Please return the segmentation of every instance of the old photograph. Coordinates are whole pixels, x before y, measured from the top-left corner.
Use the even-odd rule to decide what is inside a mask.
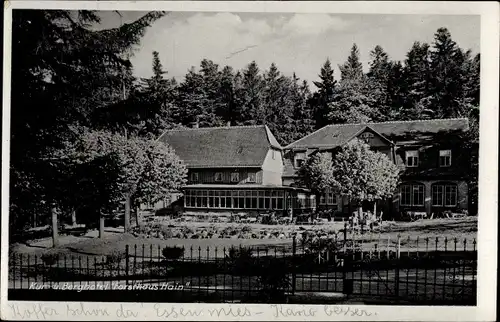
[[[8,242],[8,299],[18,301],[53,301],[278,304],[344,304],[426,306],[477,306],[479,187],[479,154],[481,70],[481,15],[314,13],[286,12],[92,10],[88,9],[12,9],[8,225],[2,228]]]

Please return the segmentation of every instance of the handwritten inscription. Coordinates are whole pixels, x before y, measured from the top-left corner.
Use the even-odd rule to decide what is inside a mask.
[[[120,304],[118,307],[109,305],[96,306],[95,304],[75,303],[66,303],[65,306],[45,304],[40,303],[25,305],[21,305],[10,303],[8,305],[11,311],[11,317],[16,320],[21,319],[44,320],[60,319],[66,317],[72,318],[81,317],[115,317],[121,319],[125,319],[134,320],[152,316],[160,319],[171,320],[181,319],[183,320],[187,317],[199,317],[228,318],[232,319],[237,318],[249,318],[266,313],[254,308],[243,305],[225,305],[222,307],[206,308],[188,308],[180,306],[174,306],[163,304],[153,304],[152,309],[147,309],[144,304],[141,304],[141,309],[126,306],[126,304]],[[280,305],[275,304],[270,305],[271,315],[275,318],[291,318],[295,317],[312,318],[326,318],[334,316],[363,317],[375,315],[378,313],[355,307],[326,305],[322,306],[288,305]]]

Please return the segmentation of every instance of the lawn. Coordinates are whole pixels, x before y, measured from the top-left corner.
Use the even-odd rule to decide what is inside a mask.
[[[87,235],[81,236],[68,235],[60,237],[60,246],[52,248],[51,237],[25,243],[12,244],[9,251],[22,254],[41,255],[49,252],[67,256],[90,255],[107,255],[117,251],[123,252],[128,244],[132,251],[135,244],[141,252],[143,244],[146,250],[154,248],[169,246],[178,246],[185,247],[187,257],[192,247],[194,256],[200,254],[206,254],[208,247],[210,251],[210,257],[214,255],[216,246],[221,255],[223,248],[246,246],[264,249],[268,247],[272,250],[276,247],[291,245],[292,238],[278,239],[248,239],[228,238],[186,239],[173,238],[167,239],[137,237],[131,234],[123,233],[121,229],[108,228],[103,238],[97,238],[97,231],[90,231]],[[413,222],[385,222],[379,231],[361,234],[348,233],[347,239],[361,242],[363,248],[373,250],[396,247],[398,235],[400,235],[400,251],[419,249],[419,251],[440,249],[457,250],[472,250],[474,246],[473,241],[477,236],[477,217],[468,217],[460,219],[443,219],[421,220]],[[338,232],[338,238],[343,238],[342,223],[336,222],[323,225],[307,226],[292,225],[288,226],[265,226],[261,224],[240,224],[240,226],[250,226],[254,229],[293,230],[299,232],[305,228],[309,230],[332,230]],[[217,225],[212,223],[182,223],[181,225],[206,225],[207,227]],[[232,225],[222,223],[218,225]],[[468,240],[464,246],[464,239]],[[447,242],[445,246],[445,237]],[[457,237],[457,243],[454,242]]]

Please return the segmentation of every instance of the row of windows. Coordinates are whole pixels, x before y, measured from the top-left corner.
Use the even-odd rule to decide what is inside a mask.
[[[232,172],[231,174],[230,181],[234,183],[236,183],[240,181],[240,173],[238,172]],[[218,172],[214,173],[214,181],[217,182],[222,182],[223,180],[223,173],[221,172]],[[252,183],[256,182],[256,173],[254,172],[249,172],[248,174],[247,181]],[[196,182],[200,181],[199,180],[199,173],[197,172],[191,172],[191,181]]]
[[[285,207],[285,199],[283,190],[243,190],[239,191],[223,190],[186,190],[184,199],[185,207],[194,208],[212,208],[235,209],[266,209],[283,210]],[[293,208],[311,208],[316,207],[314,197],[307,198],[305,195],[301,195],[290,199]]]
[[[432,206],[439,206],[452,207],[457,205],[457,186],[453,184],[434,184],[431,189],[432,190],[431,197],[432,198],[431,203]],[[405,184],[400,187],[400,204],[403,206],[424,206],[425,188],[423,184]]]
[[[284,209],[284,196],[283,191],[277,190],[251,190],[242,191],[220,190],[187,190],[185,194],[185,206],[193,208],[217,208],[240,209]]]
[[[405,151],[406,165],[408,167],[418,167],[419,163],[419,151],[415,150]],[[451,166],[451,150],[439,150],[439,167],[447,167]],[[302,167],[306,159],[306,152],[296,152],[294,158],[294,167],[298,168]]]
[[[406,161],[406,166],[409,167],[418,167],[419,163],[419,151],[415,150],[405,151]],[[447,167],[451,166],[451,150],[440,150],[439,153],[439,166],[442,167]]]

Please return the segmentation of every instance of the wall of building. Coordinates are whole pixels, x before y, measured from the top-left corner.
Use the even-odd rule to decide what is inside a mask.
[[[270,147],[266,156],[262,166],[262,185],[277,185],[281,186],[282,184],[283,166],[283,162],[282,155],[281,151]]]

